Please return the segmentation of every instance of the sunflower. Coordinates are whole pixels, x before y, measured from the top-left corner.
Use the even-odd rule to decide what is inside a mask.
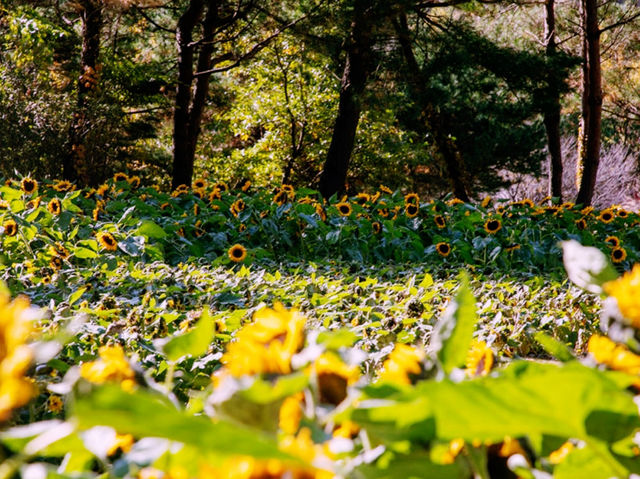
[[[534,208],[535,206],[534,202],[530,199],[528,198],[526,198],[521,202],[523,206],[526,206],[530,208]]]
[[[594,209],[592,206],[589,206],[584,208],[580,211],[582,215],[586,216],[591,214],[592,213]]]
[[[629,214],[629,212],[628,211],[624,209],[621,209],[617,211],[617,216],[621,218],[627,218]]]
[[[500,220],[498,219],[488,219],[484,224],[484,228],[486,232],[490,234],[494,234],[496,233],[501,229],[502,225]]]
[[[280,190],[274,195],[273,200],[273,202],[277,204],[278,206],[282,206],[283,205],[288,201],[289,197],[286,191],[282,190]]]
[[[113,251],[117,250],[118,243],[117,242],[111,233],[107,232],[98,232],[97,235],[98,242],[106,249],[109,251]]]
[[[420,200],[418,195],[415,193],[410,193],[406,195],[405,194],[404,200],[406,205],[410,204],[419,205]]]
[[[243,211],[246,207],[246,203],[242,199],[238,199],[232,204],[232,208],[237,212],[239,212]]]
[[[53,189],[54,189],[59,192],[65,192],[70,191],[73,187],[73,186],[69,181],[65,180],[59,180],[53,185]]]
[[[129,179],[128,175],[122,172],[118,172],[120,173],[116,173],[113,177],[113,181],[117,183],[117,182],[121,182],[128,181]]]
[[[295,191],[292,185],[287,184],[283,184],[281,187],[281,190],[286,192],[289,198],[293,198],[295,195]]]
[[[384,185],[381,184],[379,187],[379,190],[384,193],[388,194],[392,194],[392,190]]]
[[[246,179],[242,181],[239,186],[241,190],[242,191],[246,193],[247,192],[251,186],[251,181],[247,179]]]
[[[458,198],[453,198],[449,200],[448,199],[447,204],[450,206],[454,206],[460,204],[464,204],[464,201],[463,201]]]
[[[379,234],[381,232],[382,228],[382,226],[380,222],[376,221],[372,223],[372,229],[375,234]]]
[[[29,194],[30,194],[37,190],[38,186],[38,182],[30,177],[26,177],[22,179],[21,184],[21,188],[24,193]]]
[[[69,252],[62,243],[58,242],[55,243],[55,244],[50,247],[50,253],[63,259],[69,258],[70,254]]]
[[[202,178],[197,178],[193,183],[193,188],[196,190],[200,190],[206,188],[207,184],[206,180]]]
[[[228,192],[229,190],[229,188],[227,184],[223,182],[219,182],[214,185],[214,189],[220,190],[218,191],[221,193]]]
[[[473,340],[466,357],[466,373],[470,376],[486,376],[490,371],[493,365],[493,353],[490,347],[483,341]]]
[[[625,260],[627,256],[626,250],[620,246],[616,246],[611,252],[611,258],[614,263],[619,263]]]
[[[491,204],[492,200],[493,199],[489,196],[487,196],[482,200],[481,205],[482,208],[486,208]]]
[[[228,251],[228,256],[230,260],[237,263],[242,261],[246,258],[247,254],[247,250],[243,245],[239,244],[234,244]]]
[[[140,186],[141,180],[139,176],[133,176],[127,179],[128,183],[134,188],[138,188]]]
[[[195,216],[199,215],[200,209],[199,205],[196,202],[193,206],[193,212],[194,216]]]
[[[584,218],[582,218],[580,219],[575,221],[576,227],[580,230],[582,230],[586,229],[587,225],[587,224]]]
[[[109,190],[109,185],[107,184],[102,184],[102,185],[98,187],[96,191],[96,195],[98,195],[102,197],[105,197]]]
[[[326,214],[323,207],[320,203],[316,202],[314,205],[315,210],[317,215],[324,221],[326,220]]]
[[[242,232],[246,231],[246,227],[247,228],[245,224],[243,223],[239,225],[238,230],[238,231],[242,233]]]
[[[352,212],[352,208],[350,204],[347,202],[340,202],[335,205],[338,210],[339,214],[344,217],[346,217],[350,216]]]
[[[47,209],[51,214],[55,215],[59,215],[61,212],[61,203],[59,199],[58,198],[54,198],[47,204]]]
[[[203,199],[205,194],[203,190],[194,189],[192,192],[193,196],[199,199]]]
[[[448,243],[444,242],[441,242],[436,245],[436,250],[441,256],[446,257],[451,253],[451,247]]]
[[[4,228],[4,234],[7,236],[15,236],[17,233],[17,225],[15,221],[13,220],[8,220],[3,224]]]
[[[600,214],[597,218],[598,219],[603,223],[609,223],[613,221],[615,217],[615,216],[614,212],[610,209],[604,209],[606,210],[602,210]]]
[[[369,195],[366,193],[358,193],[356,196],[356,202],[362,206],[363,206],[368,202],[370,201],[370,195]]]
[[[434,221],[437,227],[442,229],[446,227],[446,222],[445,218],[441,215],[437,215],[434,217]]]
[[[405,205],[405,213],[407,217],[412,218],[417,216],[419,212],[419,206],[416,204],[410,203]]]
[[[53,256],[51,259],[49,264],[52,269],[57,270],[61,269],[63,265],[63,261],[61,257],[57,256]]]
[[[209,201],[211,202],[222,199],[221,198],[221,192],[218,188],[214,188],[209,195]]]
[[[96,207],[92,212],[92,218],[94,222],[97,222],[99,218],[99,215],[101,211],[100,208]]]
[[[41,202],[41,197],[39,196],[27,202],[26,207],[28,209],[34,209],[38,208]]]
[[[0,210],[4,210],[9,209],[10,204],[9,203],[8,201],[0,199]]]
[[[505,251],[510,253],[521,248],[521,245],[519,244],[512,244],[512,245],[505,247]]]
[[[620,246],[620,241],[618,237],[614,236],[610,236],[606,238],[605,241],[608,245],[609,246],[614,248]]]

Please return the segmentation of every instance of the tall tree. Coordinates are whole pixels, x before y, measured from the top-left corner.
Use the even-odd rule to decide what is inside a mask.
[[[381,20],[375,16],[378,10],[376,7],[377,1],[365,0],[355,0],[352,12],[349,36],[346,42],[346,58],[342,75],[338,109],[333,129],[332,138],[320,178],[319,189],[323,196],[327,198],[344,190],[346,178],[362,107],[362,97],[372,65],[373,28],[376,22]]]
[[[600,38],[601,32],[598,25],[598,0],[581,0],[580,4],[581,26],[581,39],[583,60],[582,67],[582,78],[581,87],[582,105],[579,129],[577,179],[579,187],[576,203],[584,205],[590,205],[593,197],[600,157],[602,104],[602,80],[600,50]]]
[[[418,64],[412,46],[406,13],[402,10],[395,20],[394,24],[405,60],[408,72],[411,78],[408,82],[413,96],[420,101],[424,120],[424,133],[428,132],[432,135],[437,149],[444,163],[455,197],[465,201],[469,201],[469,197],[465,170],[463,160],[460,152],[456,145],[455,140],[451,137],[448,125],[448,120],[442,112],[438,112],[428,100],[425,90],[428,84],[428,80]]]
[[[82,45],[80,65],[81,73],[78,79],[76,107],[74,111],[69,134],[69,148],[63,160],[63,175],[66,180],[73,181],[79,180],[85,184],[90,181],[89,169],[85,160],[86,154],[86,147],[84,139],[91,126],[87,118],[87,108],[89,97],[98,85],[98,81],[100,69],[98,62],[100,51],[100,38],[103,21],[103,9],[102,0],[80,0],[75,5],[82,23],[81,31]]]
[[[202,119],[209,91],[209,85],[212,74],[227,71],[237,67],[240,63],[253,57],[264,48],[283,31],[301,21],[306,15],[301,16],[287,23],[266,10],[270,6],[255,0],[236,1],[222,0],[191,0],[179,19],[176,30],[176,37],[178,52],[178,81],[175,100],[174,115],[172,188],[177,188],[180,184],[191,185],[197,144],[200,133]],[[239,37],[255,32],[255,36],[249,41],[250,47],[239,51]],[[200,38],[194,41],[194,34],[199,26],[201,31]]]
[[[547,98],[543,113],[546,133],[548,150],[550,161],[549,196],[556,197],[562,201],[562,179],[563,169],[560,128],[561,110],[560,100],[561,92],[561,86],[556,82],[557,76],[549,75],[548,80]],[[545,27],[544,31],[545,51],[549,60],[553,61],[557,54],[556,30],[555,21],[555,0],[545,0]]]

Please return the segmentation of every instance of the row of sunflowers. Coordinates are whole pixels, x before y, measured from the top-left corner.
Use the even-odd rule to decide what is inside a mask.
[[[3,260],[6,265],[16,257],[29,256],[45,282],[68,262],[91,262],[102,251],[149,261],[160,260],[172,263],[203,257],[215,264],[272,260],[337,258],[342,260],[373,263],[414,261],[470,265],[474,267],[494,267],[537,272],[561,271],[558,241],[572,239],[609,251],[611,261],[625,269],[638,260],[640,215],[615,205],[601,211],[577,207],[571,203],[556,204],[551,200],[540,206],[528,200],[515,202],[495,201],[488,197],[477,204],[463,203],[456,199],[423,202],[416,193],[402,194],[382,186],[372,194],[366,193],[325,201],[313,190],[282,185],[271,190],[252,188],[249,182],[242,182],[234,187],[197,178],[191,189],[183,185],[171,193],[162,192],[158,186],[143,187],[139,177],[119,173],[98,188],[80,190],[65,181],[41,184],[29,177],[7,181],[0,189],[0,223],[2,227]]]

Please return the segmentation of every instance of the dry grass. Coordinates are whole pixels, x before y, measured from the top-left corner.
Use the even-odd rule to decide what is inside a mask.
[[[614,204],[621,205],[626,208],[635,211],[640,210],[640,176],[638,168],[638,161],[631,151],[622,145],[616,144],[602,149],[601,157],[593,202],[593,207],[604,208]],[[539,179],[529,175],[520,175],[509,172],[504,173],[504,177],[512,182],[511,186],[497,192],[493,197],[514,200],[529,198],[538,202],[548,195],[549,162],[543,166],[543,174]],[[563,201],[573,201],[577,195],[576,181],[575,177],[577,158],[576,138],[564,138],[562,143],[563,157]]]

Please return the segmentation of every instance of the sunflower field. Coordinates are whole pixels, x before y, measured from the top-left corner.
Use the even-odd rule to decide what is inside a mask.
[[[426,202],[416,194],[380,189],[326,202],[316,191],[282,185],[271,189],[253,188],[247,181],[234,187],[202,178],[169,194],[157,186],[143,186],[139,178],[121,173],[96,189],[77,189],[69,182],[40,182],[30,177],[6,179],[0,195],[0,479],[25,478],[255,479],[262,478],[640,478],[640,215],[617,206],[598,211],[565,203],[504,202],[487,197],[476,205],[452,199]]]

